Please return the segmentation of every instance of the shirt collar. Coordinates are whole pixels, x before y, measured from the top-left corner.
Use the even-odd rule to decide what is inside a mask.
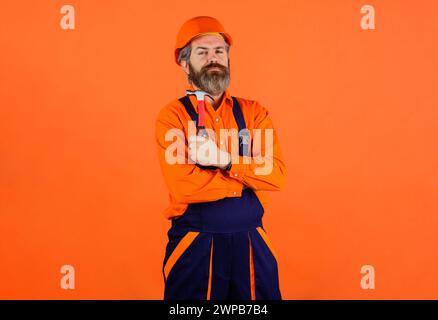
[[[230,107],[231,109],[233,106],[233,102],[232,97],[228,89],[224,91],[224,96],[222,101],[221,104],[224,104],[225,102],[225,105]],[[197,103],[196,96],[194,95],[190,95],[189,97],[192,104],[195,109],[196,112],[198,112],[197,107]],[[197,90],[193,87],[194,86],[190,84],[187,88],[187,90],[191,90],[192,91]]]

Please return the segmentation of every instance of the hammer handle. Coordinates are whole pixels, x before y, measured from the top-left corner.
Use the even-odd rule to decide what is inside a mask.
[[[198,127],[205,127],[205,103],[203,100],[199,100],[197,101],[198,113]]]

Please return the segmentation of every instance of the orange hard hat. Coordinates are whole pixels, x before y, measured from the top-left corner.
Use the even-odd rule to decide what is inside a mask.
[[[183,48],[196,37],[205,34],[220,34],[229,45],[233,44],[232,43],[232,39],[230,35],[226,33],[224,28],[220,22],[216,19],[212,17],[206,16],[197,16],[185,22],[182,26],[178,33],[176,42],[175,51],[175,59],[178,65],[178,58],[180,50]]]

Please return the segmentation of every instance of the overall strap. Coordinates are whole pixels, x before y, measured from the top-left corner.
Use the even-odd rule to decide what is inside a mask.
[[[250,154],[250,135],[245,122],[241,108],[236,97],[232,97],[233,101],[233,111],[234,117],[238,125],[239,143],[239,155],[242,156],[249,156]]]
[[[186,111],[189,115],[193,122],[194,120],[195,122],[196,127],[198,123],[198,115],[195,110],[188,96],[187,95],[180,98],[179,99],[179,100],[183,105],[184,106]]]
[[[236,121],[238,125],[238,129],[239,133],[242,129],[246,129],[246,126],[242,111],[239,103],[236,97],[232,97],[233,103],[233,113]]]

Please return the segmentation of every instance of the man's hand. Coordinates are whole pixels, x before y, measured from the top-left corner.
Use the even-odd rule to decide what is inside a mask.
[[[189,159],[198,164],[204,166],[215,166],[221,169],[225,169],[231,161],[231,157],[229,153],[218,148],[216,144],[213,140],[199,136],[190,136],[189,141],[188,151]]]

